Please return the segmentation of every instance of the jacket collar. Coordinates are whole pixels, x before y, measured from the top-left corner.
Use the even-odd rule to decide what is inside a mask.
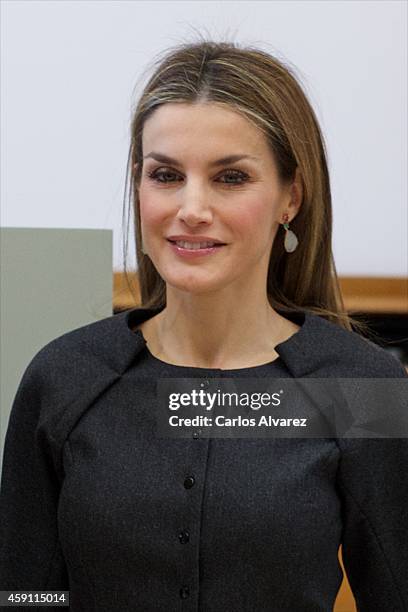
[[[338,359],[337,341],[327,343],[328,338],[347,332],[338,325],[311,313],[296,311],[286,313],[276,310],[282,315],[301,326],[299,330],[289,338],[276,346],[276,351],[293,377],[301,377],[316,372]],[[136,361],[146,342],[140,330],[132,331],[137,325],[159,313],[163,308],[138,308],[121,312],[104,320],[107,326],[103,334],[92,332],[93,324],[87,327],[92,336],[88,338],[88,344],[92,343],[92,352],[107,363],[109,367],[121,375]]]

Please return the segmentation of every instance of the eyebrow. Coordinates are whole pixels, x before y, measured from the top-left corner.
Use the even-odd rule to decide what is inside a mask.
[[[244,154],[233,154],[214,161],[210,163],[211,167],[222,165],[235,162],[244,159],[249,159],[258,161],[259,158],[252,156]],[[162,163],[167,163],[177,165],[181,165],[181,162],[175,159],[160,153],[156,152],[151,152],[142,158],[144,159],[151,158]]]

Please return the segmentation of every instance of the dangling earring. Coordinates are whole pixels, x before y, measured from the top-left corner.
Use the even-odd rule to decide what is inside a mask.
[[[294,252],[298,245],[298,239],[296,235],[293,231],[289,229],[289,223],[288,221],[289,217],[286,212],[283,216],[283,226],[285,230],[285,235],[284,244],[285,250],[289,253]]]

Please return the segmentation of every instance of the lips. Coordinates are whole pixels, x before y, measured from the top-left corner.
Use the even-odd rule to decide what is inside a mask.
[[[198,241],[178,240],[174,240],[168,239],[169,242],[178,246],[185,249],[195,250],[213,248],[223,246],[225,246],[225,243],[208,241]]]
[[[188,246],[179,246],[179,241],[175,242],[168,239],[169,246],[176,256],[181,257],[179,258],[195,261],[195,260],[199,261],[221,251],[227,245],[223,244],[214,244],[214,246],[201,248],[197,246],[192,248]]]

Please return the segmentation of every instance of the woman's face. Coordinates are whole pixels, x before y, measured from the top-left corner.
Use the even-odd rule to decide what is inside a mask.
[[[275,163],[262,133],[238,113],[213,103],[187,104],[168,103],[158,108],[146,122],[143,131],[143,168],[139,191],[141,225],[144,248],[162,278],[168,285],[190,293],[206,293],[225,288],[233,282],[244,288],[247,280],[258,277],[266,290],[266,277],[273,240],[284,212],[289,211],[291,221],[291,186],[284,188],[279,184]],[[202,242],[197,237],[206,237],[220,241],[225,245],[201,254],[198,250],[192,254],[170,242],[168,238],[181,235],[191,237],[191,242]],[[235,161],[216,163],[218,159],[233,156],[247,156]]]

